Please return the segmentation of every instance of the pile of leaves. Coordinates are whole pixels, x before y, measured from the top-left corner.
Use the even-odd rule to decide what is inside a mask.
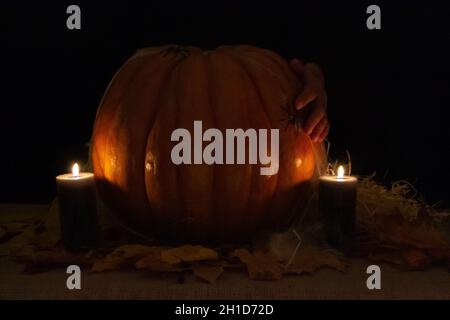
[[[134,270],[142,272],[165,273],[176,273],[182,276],[188,273],[192,273],[201,280],[213,284],[219,276],[227,270],[239,270],[246,271],[250,279],[259,280],[279,280],[285,275],[296,275],[310,273],[322,268],[330,268],[343,272],[346,268],[346,261],[330,249],[314,246],[303,246],[288,261],[286,256],[277,255],[268,242],[244,247],[238,247],[227,245],[215,248],[189,244],[176,246],[155,241],[139,238],[105,221],[101,222],[100,244],[99,248],[88,252],[76,253],[66,251],[60,243],[60,231],[57,201],[55,199],[45,220],[12,221],[0,225],[0,256],[8,255],[17,261],[24,264],[26,273],[44,272],[54,268],[75,264],[89,268],[91,272],[105,272],[123,270]]]
[[[137,237],[116,226],[103,223],[100,235],[100,247],[94,250],[82,253],[71,253],[63,249],[60,243],[60,231],[57,202],[55,200],[45,220],[12,221],[8,223],[0,224],[0,256],[8,255],[19,262],[24,263],[26,272],[38,272],[61,266],[76,264],[90,268],[91,272],[103,272],[123,270],[134,270],[143,272],[187,274],[192,273],[198,278],[213,284],[220,275],[228,270],[245,270],[251,280],[278,280],[287,275],[298,275],[312,273],[321,268],[330,268],[342,272],[346,270],[347,262],[339,252],[332,250],[322,243],[308,242],[297,233],[295,224],[287,233],[273,235],[261,243],[236,246],[209,247],[198,245],[172,245]],[[374,261],[390,263],[406,270],[423,270],[432,265],[441,265],[450,267],[450,214],[437,211],[416,198],[412,187],[404,182],[394,183],[390,189],[380,184],[372,176],[360,180],[358,190],[357,220],[358,238],[354,254]]]

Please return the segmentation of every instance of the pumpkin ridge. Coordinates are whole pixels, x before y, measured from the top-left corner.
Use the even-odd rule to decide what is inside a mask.
[[[117,207],[118,211],[126,210],[129,206],[123,202],[126,196],[119,190],[116,175],[111,174],[111,163],[107,159],[111,152],[111,145],[114,144],[115,135],[113,133],[117,115],[117,111],[128,89],[132,85],[133,80],[140,71],[146,60],[134,61],[128,59],[120,68],[123,72],[121,75],[115,76],[113,80],[109,83],[107,91],[101,101],[100,109],[96,118],[96,124],[94,128],[93,142],[93,165],[96,176],[96,184],[99,189],[100,195],[105,196],[104,200],[111,200],[104,203],[111,209]],[[114,96],[115,90],[120,89],[118,93]]]
[[[216,51],[211,52],[211,62],[213,78],[212,86],[214,95],[214,99],[217,103],[216,109],[218,112],[218,129],[223,130],[230,128],[237,128],[242,127],[243,121],[246,121],[245,110],[242,110],[242,89],[240,85],[242,80],[236,70],[240,67],[233,60],[225,50]],[[219,182],[217,183],[219,191],[217,195],[220,202],[218,210],[218,219],[225,234],[232,232],[235,228],[233,226],[240,225],[240,217],[246,209],[246,201],[247,195],[250,191],[250,187],[248,179],[249,175],[249,164],[241,165],[231,165],[217,166],[218,178]],[[233,201],[225,201],[220,195],[221,191],[233,197]],[[244,228],[240,227],[242,233]]]
[[[249,208],[250,200],[252,196],[252,192],[256,178],[254,177],[255,173],[259,175],[259,166],[246,164],[249,168],[250,181],[245,203],[244,208],[246,208],[240,220],[242,221],[245,226],[245,228],[249,228],[251,220],[250,213],[252,212]],[[229,59],[235,63],[238,67],[237,69],[242,82],[248,81],[249,80],[245,70],[241,71],[242,65],[237,57],[233,54],[232,49],[226,51],[229,51]],[[253,118],[252,110],[250,110],[251,102],[248,92],[245,89],[245,95],[244,93],[246,103],[244,105],[246,113],[246,117],[245,118],[249,119]],[[247,120],[246,128],[243,129],[245,130],[248,128],[252,128],[252,120]],[[244,155],[247,159],[248,154]],[[249,85],[252,86],[252,84]]]
[[[279,198],[285,193],[287,179],[286,174],[290,174],[289,172],[285,172],[285,162],[289,159],[291,155],[286,153],[286,148],[284,144],[290,141],[291,137],[289,137],[291,131],[280,131],[280,148],[279,152],[280,160],[280,167],[277,176],[276,186],[270,200],[268,208],[266,212],[270,213],[274,220],[279,213],[276,211],[281,210],[276,203],[280,202]],[[250,63],[249,68],[253,67],[254,72],[258,68],[265,72],[268,67],[264,64],[255,59],[255,55],[263,56],[265,62],[273,65],[272,72],[274,72],[281,69],[280,64],[270,57],[266,55],[261,51],[257,49],[247,51],[248,55],[242,55]],[[292,81],[285,77],[283,73],[280,73],[276,78],[281,80],[283,84],[282,86],[286,93],[291,94],[293,89]],[[270,81],[264,77],[255,77],[254,80],[258,79],[258,81],[268,81],[268,87],[270,87]],[[283,140],[282,135],[288,136]],[[292,150],[288,152],[296,152]],[[278,122],[278,119],[273,120]],[[293,79],[298,82],[296,78]],[[279,108],[281,108],[280,104]],[[269,217],[268,220],[270,222]]]
[[[296,81],[297,79],[292,73],[289,69],[288,65],[287,65],[286,61],[277,54],[267,49],[261,48],[255,49],[257,48],[253,48],[252,52],[259,54],[265,57],[270,60],[276,65],[277,65],[281,72],[284,76],[286,81],[290,82],[292,81]]]
[[[205,69],[206,83],[207,87],[208,105],[211,111],[212,117],[212,121],[213,127],[217,127],[218,120],[217,119],[217,115],[215,111],[213,104],[214,99],[212,99],[211,86],[212,71],[211,70],[211,54],[207,54],[202,56],[203,61],[204,59]],[[216,191],[218,190],[216,175],[217,177],[217,167],[213,165],[213,175],[212,179],[213,179],[212,185],[214,190],[213,195],[212,212],[210,212],[210,215],[217,211],[218,202],[216,197],[220,194]],[[215,229],[220,229],[220,223],[218,221],[217,216],[213,224]]]
[[[134,75],[129,87],[125,90],[126,94],[121,99],[115,114],[115,119],[112,123],[111,131],[118,130],[117,127],[123,129],[129,127],[132,119],[137,117],[133,116],[142,109],[145,102],[135,96],[135,91],[146,92],[148,87],[153,82],[146,80],[149,76],[162,68],[164,64],[158,64],[153,60],[144,59],[145,63],[139,68],[139,72]],[[136,192],[135,184],[145,187],[145,176],[137,174],[131,174],[133,169],[139,172],[139,168],[143,168],[145,163],[145,150],[139,148],[143,157],[138,157],[138,152],[131,154],[121,160],[121,164],[128,173],[123,182],[123,173],[119,170],[115,170],[116,175],[113,179],[122,189],[125,185],[126,189],[122,192],[130,193],[125,197],[131,197],[135,201],[130,201],[127,205],[127,211],[137,205],[139,214],[148,208],[148,203],[144,202],[147,200],[145,189]],[[117,143],[117,141],[123,142],[129,144],[135,137],[141,137],[142,142],[146,141],[146,129],[141,132],[127,130],[128,133],[126,138],[118,139],[120,131],[109,143]],[[156,108],[153,108],[148,116],[151,123]],[[115,147],[113,150],[115,155],[120,152]],[[143,219],[140,216],[138,221]],[[123,116],[128,113],[127,117]]]
[[[155,208],[150,198],[149,189],[154,188],[149,185],[147,181],[152,179],[159,180],[154,183],[159,185],[157,192],[159,199],[158,201],[167,201],[166,189],[162,188],[166,183],[160,183],[161,176],[150,178],[144,173],[144,182],[147,197],[146,198],[150,208],[152,211],[158,226],[158,232],[163,233],[165,232],[160,230],[161,221],[162,223],[163,221],[162,230],[169,225],[173,225],[177,221],[178,217],[169,215],[165,212],[161,212],[161,208]],[[159,106],[164,103],[164,99],[166,98],[163,93],[169,89],[174,85],[171,82],[170,78],[177,74],[177,70],[182,60],[174,59],[170,57],[162,57],[165,59],[169,59],[172,64],[165,72],[157,95],[155,99],[155,104]],[[161,123],[163,122],[159,119],[165,108],[157,107],[152,123],[148,127],[146,136],[148,141],[144,144],[145,146],[144,154],[146,158],[149,152],[151,143],[150,138],[153,130],[155,130],[155,123]],[[156,146],[157,149],[162,150],[161,142],[164,140],[159,137],[159,141],[157,141]],[[156,161],[155,170],[161,171],[159,162]],[[163,219],[165,216],[169,216],[168,220]],[[159,153],[162,154],[168,150],[164,150]],[[158,155],[158,160],[161,160],[161,155]],[[159,134],[161,133],[161,128],[158,128]],[[178,81],[178,75],[176,80]],[[167,221],[167,223],[163,222]],[[144,169],[145,171],[145,164]]]
[[[269,111],[265,102],[265,100],[258,85],[256,81],[257,78],[244,63],[242,66],[247,72],[249,76],[249,78],[255,89],[257,93],[264,108],[264,114],[269,123],[269,124],[271,128],[273,127],[272,123],[268,117]],[[276,180],[275,186],[271,196],[271,200],[272,200],[278,188],[279,180],[279,174],[277,174],[273,176],[275,176]],[[250,60],[253,64],[266,68],[263,64],[258,63],[249,57],[243,54],[242,58],[245,59]],[[269,210],[268,208],[266,211]]]
[[[105,174],[104,162],[101,159],[100,155],[101,153],[98,149],[100,148],[98,143],[96,143],[98,134],[102,134],[104,142],[102,146],[103,154],[105,154],[110,134],[110,122],[106,122],[101,117],[105,118],[105,114],[113,113],[115,116],[115,112],[118,107],[118,103],[113,110],[105,110],[105,101],[106,97],[112,89],[113,83],[115,84],[118,79],[120,71],[123,71],[132,61],[131,57],[124,63],[114,75],[112,79],[108,84],[104,94],[100,101],[99,107],[96,113],[95,119],[95,123],[102,121],[101,123],[105,122],[104,126],[107,128],[95,126],[94,131],[92,137],[93,143],[92,145],[93,149],[92,154],[95,156],[92,158],[94,166],[99,166],[103,177]],[[132,79],[139,72],[140,68],[144,63],[144,61],[140,61],[142,62],[136,64],[133,71],[131,75],[128,75],[127,79]],[[118,100],[121,100],[126,91],[123,91]],[[131,81],[126,85],[128,89],[131,84]],[[97,132],[101,129],[102,133]],[[113,119],[114,115],[109,118]]]
[[[109,128],[107,133],[107,137],[106,150],[112,150],[115,152],[105,152],[108,153],[115,154],[116,152],[115,148],[110,145],[115,145],[117,138],[117,128],[121,128],[121,116],[124,111],[123,106],[126,100],[130,98],[128,94],[129,90],[140,80],[140,76],[145,72],[145,66],[149,62],[143,60],[136,72],[130,77],[131,81],[129,82],[127,87],[122,94],[115,104],[117,106],[114,110],[114,115],[111,120],[112,120],[109,124]],[[117,176],[119,172],[115,170],[111,173],[111,180],[117,182],[119,180]]]
[[[180,118],[179,116],[180,106],[179,100],[180,92],[180,82],[182,81],[181,72],[181,66],[186,63],[188,56],[183,56],[183,58],[178,60],[180,61],[177,64],[177,70],[174,70],[174,72],[177,72],[174,94],[177,98],[174,99],[175,107],[175,113],[174,111],[175,116],[174,125],[175,123],[174,129],[181,127],[179,122]],[[180,201],[180,205],[181,207],[179,213],[180,217],[176,218],[177,222],[182,224],[185,219],[189,220],[192,218],[187,215],[188,211],[184,202]],[[180,189],[180,166],[174,166],[175,174],[175,180],[176,180],[174,184],[176,189],[176,194],[180,194],[184,191]],[[181,46],[176,48],[176,50],[184,50]],[[181,200],[183,199],[180,195],[179,197]],[[176,51],[175,53],[177,56],[178,52]],[[182,53],[183,55],[186,53]]]
[[[263,110],[256,116],[262,116],[266,125],[267,129],[272,129],[272,124],[267,115],[267,108],[264,100],[261,94],[260,90],[253,77],[246,65],[241,60],[246,56],[242,55],[238,55],[235,50],[230,50],[230,53],[243,71],[243,73],[253,89],[259,102],[259,104],[263,106]],[[252,176],[250,186],[250,190],[247,201],[247,208],[251,204],[252,194],[255,186],[258,182],[259,175],[259,171],[262,166],[260,164],[252,166],[254,172],[252,172]],[[276,179],[275,185],[271,193],[270,198],[272,198],[277,185],[278,178],[278,174],[275,175],[275,177],[271,177],[268,179]],[[263,215],[266,215],[269,206],[265,206],[263,210]],[[247,217],[247,220],[250,220],[254,217]],[[248,108],[250,107],[250,103],[248,103]],[[251,210],[247,210],[247,212],[252,212]],[[258,147],[258,153],[259,151],[259,145]]]
[[[213,214],[213,201],[212,184],[213,170],[214,166],[204,165],[177,165],[178,190],[180,197],[183,218],[179,222],[180,225],[185,222],[184,229],[185,234],[190,233],[192,238],[198,235],[201,231],[205,236],[212,231],[208,222]],[[193,121],[202,119],[204,130],[215,127],[212,121],[212,112],[208,103],[208,91],[205,90],[207,83],[205,62],[201,54],[193,54],[186,59],[184,64],[180,66],[180,80],[176,94],[178,106],[177,117],[177,128],[191,128]]]

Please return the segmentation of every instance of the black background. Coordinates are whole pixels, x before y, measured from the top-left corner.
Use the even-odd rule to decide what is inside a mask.
[[[368,174],[375,171],[384,183],[400,179],[412,181],[429,202],[443,201],[442,206],[450,206],[448,149],[450,133],[447,111],[450,105],[449,74],[450,11],[441,2],[419,1],[360,2],[352,1],[292,1],[288,2],[234,1],[185,1],[181,2],[95,1],[36,1],[30,2],[2,0],[1,5],[1,113],[0,202],[49,202],[55,194],[54,176],[67,171],[72,160],[87,161],[87,150],[97,106],[112,76],[124,61],[138,48],[170,43],[197,45],[206,49],[223,44],[250,44],[271,49],[289,59],[295,57],[318,63],[324,69],[329,100],[331,154],[334,158],[345,159],[345,149],[351,152],[354,174]],[[71,4],[80,5],[82,13],[82,30],[71,31],[66,28],[66,7]],[[371,31],[366,28],[366,7],[375,3],[381,7],[382,29]]]

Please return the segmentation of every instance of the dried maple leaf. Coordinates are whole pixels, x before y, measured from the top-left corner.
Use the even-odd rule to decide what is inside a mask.
[[[35,245],[38,249],[47,250],[51,250],[58,244],[54,242],[53,239],[49,238],[47,232],[39,230],[36,226],[30,226],[25,229],[19,234],[12,238],[7,243],[11,252],[20,248],[25,245]]]
[[[224,268],[220,265],[210,265],[212,266],[206,265],[194,265],[193,267],[192,265],[192,270],[195,276],[210,283],[211,284],[215,284],[216,281],[220,275],[224,272]]]
[[[15,222],[10,222],[1,224],[0,227],[0,242],[5,242],[9,240],[18,235],[19,235],[32,225],[31,223],[13,221]]]
[[[422,249],[443,248],[448,247],[446,235],[443,231],[429,224],[417,222],[415,223],[410,223],[399,218],[395,219],[389,217],[389,219],[383,219],[380,231],[385,238],[396,244],[406,247],[412,247]]]
[[[6,228],[5,228],[1,226],[0,227],[0,242],[7,238],[7,232]]]
[[[129,245],[124,245],[119,247],[102,259],[96,260],[91,269],[91,272],[101,272],[118,269],[119,268],[132,265],[138,260],[150,254],[160,247],[153,247],[137,244],[133,244]]]
[[[14,252],[21,250],[23,246],[30,246],[34,245],[34,240],[36,237],[35,228],[33,227],[28,227],[21,233],[17,235],[12,238],[6,243],[8,250],[10,254],[14,255]]]
[[[426,250],[427,255],[429,256],[432,262],[449,262],[450,264],[450,248],[442,248],[444,249],[432,248],[434,249],[430,249]]]
[[[52,203],[48,214],[45,221],[45,225],[46,231],[45,231],[48,242],[55,245],[60,241],[61,235],[60,219],[59,212],[59,206],[58,201],[56,198]]]
[[[117,261],[108,260],[104,259],[99,259],[101,260],[96,260],[93,264],[90,270],[90,272],[102,272],[114,270],[118,269],[120,265],[121,264]]]
[[[386,251],[388,252],[383,252],[373,253],[369,254],[368,259],[371,260],[379,262],[384,262],[396,265],[403,265],[404,261],[400,255],[398,251]]]
[[[417,270],[422,270],[426,268],[430,263],[430,259],[426,253],[421,250],[413,249],[409,249],[411,250],[406,250],[401,253],[401,255],[404,260],[406,264],[410,269]]]
[[[218,260],[218,253],[214,250],[198,245],[194,246],[190,245],[184,245],[182,246],[161,251],[161,257],[162,261],[173,265],[178,264],[182,262],[191,262],[209,260]]]
[[[11,222],[2,224],[2,226],[6,231],[8,234],[12,235],[16,235],[22,232],[28,227],[31,225],[30,223],[14,221],[15,222]]]
[[[334,269],[343,272],[346,268],[346,264],[334,254],[329,251],[325,249],[310,246],[306,246],[299,249],[298,253],[293,260],[292,263],[287,266],[285,272],[289,274],[296,274],[311,273],[321,268],[326,267]]]
[[[162,260],[161,253],[166,248],[159,247],[155,247],[155,250],[141,259],[136,262],[135,265],[136,269],[143,270],[159,272],[179,272],[184,271],[189,269],[183,267],[178,264],[171,264],[167,262]]]
[[[71,264],[82,265],[92,265],[92,260],[87,257],[86,253],[70,253],[62,249],[59,250],[52,250],[38,251],[36,252],[35,263],[39,264],[60,265],[66,266]]]
[[[247,266],[247,270],[250,278],[256,280],[277,280],[281,279],[284,269],[282,265],[278,261],[277,257],[272,253],[257,252],[252,254],[247,249],[241,248],[233,251],[230,255],[232,257],[236,257],[243,263]]]
[[[68,265],[72,264],[81,265],[88,265],[92,264],[92,260],[88,256],[86,253],[73,253],[65,251],[63,248],[55,248],[51,250],[39,250],[36,246],[30,245],[26,245],[13,252],[13,257],[19,261],[29,264],[40,265]]]

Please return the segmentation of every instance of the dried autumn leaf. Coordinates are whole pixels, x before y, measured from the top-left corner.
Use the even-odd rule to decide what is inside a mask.
[[[20,247],[18,247],[14,249],[9,252],[12,258],[13,258],[20,262],[24,262],[28,263],[30,262],[34,262],[35,259],[36,247],[32,245],[23,245]]]
[[[7,234],[11,236],[19,234],[25,230],[25,229],[31,225],[30,223],[22,222],[15,221],[15,222],[4,223],[1,227],[5,229]]]
[[[73,264],[80,265],[92,265],[92,260],[88,258],[85,253],[70,253],[62,249],[60,250],[52,250],[38,251],[36,254],[36,263],[44,264],[57,265],[61,265],[65,266]]]
[[[405,263],[404,262],[398,251],[386,251],[388,252],[383,252],[373,253],[368,256],[368,259],[371,260],[379,262],[383,262],[390,263],[396,265],[402,265]]]
[[[215,284],[215,283],[218,278],[224,271],[223,267],[220,265],[210,265],[212,266],[204,265],[195,265],[191,267],[195,276],[210,283],[211,284]]]
[[[434,248],[426,251],[426,252],[428,256],[431,260],[431,262],[449,262],[450,264],[450,248],[444,248],[440,249],[436,248]]]
[[[32,245],[36,236],[35,229],[34,227],[28,227],[21,233],[15,236],[9,240],[6,244],[9,252],[12,253],[20,249],[25,246]]]
[[[6,252],[6,250],[11,251],[19,249],[25,245],[34,245],[43,250],[52,250],[58,243],[60,239],[60,230],[58,206],[57,200],[54,200],[51,206],[44,223],[42,222],[36,225],[36,220],[19,221],[8,223],[3,225],[7,231],[7,237],[11,239],[8,243],[8,248],[0,248],[0,255]]]
[[[5,228],[1,226],[0,227],[0,242],[7,238],[7,232],[6,228]]]
[[[56,198],[52,203],[50,207],[49,212],[46,218],[45,223],[46,230],[45,232],[49,243],[55,245],[58,243],[61,237],[61,229],[60,225],[59,206],[58,201]]]
[[[411,250],[407,250],[402,252],[401,254],[408,267],[411,269],[418,270],[426,268],[430,263],[430,260],[426,253],[425,254],[422,250],[412,249]]]
[[[232,257],[236,257],[243,263],[247,266],[247,270],[250,278],[256,280],[277,280],[281,279],[284,270],[282,265],[278,261],[277,257],[272,253],[257,252],[252,254],[248,250],[243,248],[240,248],[233,251],[230,255]]]
[[[73,253],[65,251],[63,248],[55,248],[52,250],[40,250],[34,246],[30,245],[26,245],[21,248],[13,252],[13,257],[21,262],[34,264],[37,265],[68,265],[72,264],[81,265],[89,265],[93,262],[87,255],[86,253]]]
[[[130,245],[124,245],[119,247],[102,259],[95,261],[91,269],[91,272],[101,272],[118,269],[127,265],[132,265],[138,260],[150,254],[155,251],[159,247],[153,247],[137,244],[132,244]]]
[[[165,262],[172,265],[181,263],[182,262],[191,262],[209,260],[218,260],[218,253],[214,250],[198,245],[194,246],[190,245],[184,245],[179,247],[168,249],[161,252],[161,259]]]
[[[111,256],[119,257],[125,260],[134,259],[138,259],[144,257],[149,254],[155,252],[155,250],[160,250],[160,247],[147,246],[138,244],[132,244],[130,245],[125,245],[121,246],[112,252]]]
[[[334,269],[343,272],[346,268],[346,264],[342,261],[334,254],[324,249],[310,246],[306,246],[299,249],[296,255],[291,264],[286,267],[286,273],[293,274],[313,273],[315,271],[321,268],[326,267]]]
[[[0,257],[4,256],[8,256],[10,253],[10,248],[7,242],[3,243],[1,243],[0,246]]]
[[[93,264],[90,270],[90,272],[103,272],[108,271],[115,270],[119,268],[120,264],[118,261],[114,261],[103,259],[99,259],[101,260],[96,260]]]
[[[28,222],[23,222],[13,221],[15,222],[10,222],[1,224],[0,227],[0,242],[8,243],[6,242],[8,242],[15,237],[19,236],[25,231],[32,228],[32,223]],[[7,255],[9,252],[9,245],[3,245],[0,249],[0,255]]]
[[[232,269],[237,270],[246,268],[247,267],[243,264],[239,262],[225,261],[221,261],[220,265],[225,269]]]
[[[447,236],[443,231],[429,224],[416,222],[417,223],[410,223],[397,219],[383,219],[381,230],[383,236],[394,243],[399,245],[421,249],[444,248],[449,246],[447,242]]]
[[[33,245],[43,250],[51,250],[57,245],[53,240],[49,238],[46,232],[41,230],[40,226],[36,226],[32,225],[27,227],[20,233],[10,239],[7,243],[9,251],[14,251],[21,248],[22,246],[29,245]]]
[[[141,270],[151,271],[158,272],[180,272],[188,270],[188,268],[183,267],[178,264],[171,264],[166,262],[161,259],[161,255],[162,249],[158,250],[160,251],[156,251],[137,261],[135,265],[136,269]]]

